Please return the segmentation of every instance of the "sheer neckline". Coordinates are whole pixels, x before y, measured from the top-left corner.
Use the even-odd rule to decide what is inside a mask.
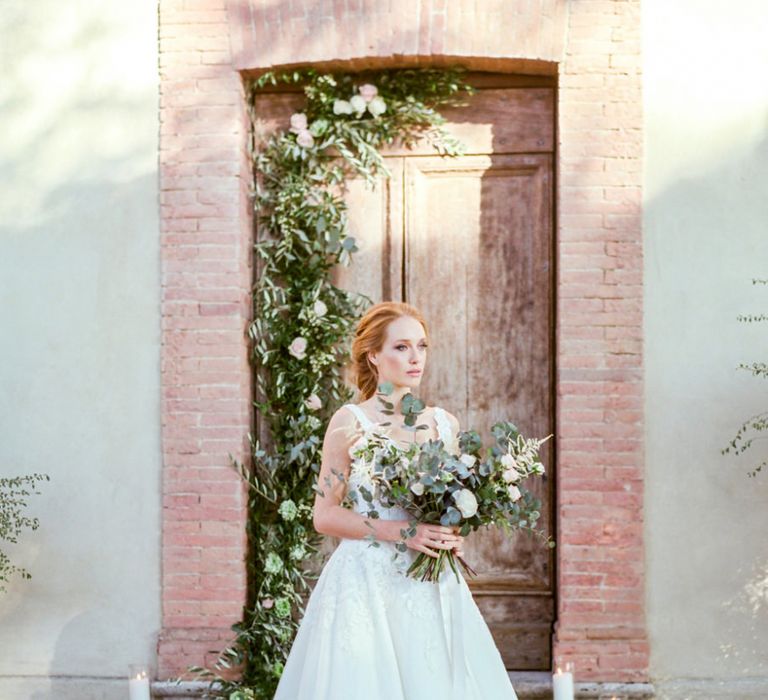
[[[450,438],[451,431],[450,426],[442,408],[438,406],[432,406],[425,409],[432,409],[431,417],[434,419],[434,426],[437,432],[436,437],[431,437],[426,440],[421,441],[405,440],[398,440],[391,437],[388,434],[384,436],[389,442],[399,448],[404,449],[415,443],[420,445],[432,440],[442,440],[446,443]],[[368,429],[371,426],[381,426],[385,421],[373,421],[359,404],[349,403],[345,405],[354,411],[358,422],[362,423],[364,429]],[[360,420],[361,416],[364,420],[364,422]],[[385,420],[391,420],[391,418]]]

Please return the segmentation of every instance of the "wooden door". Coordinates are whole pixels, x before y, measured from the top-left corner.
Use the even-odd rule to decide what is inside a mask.
[[[365,294],[375,301],[400,299],[416,305],[425,315],[432,341],[429,360],[419,393],[429,405],[441,405],[458,417],[463,429],[476,428],[489,443],[492,423],[509,418],[527,435],[544,436],[554,431],[553,155],[554,151],[554,88],[546,78],[483,77],[469,107],[444,110],[449,129],[467,145],[467,155],[456,158],[439,158],[426,143],[409,150],[390,148],[386,162],[393,175],[371,192],[360,180],[348,183],[349,227],[360,249],[350,266],[335,270],[335,285]],[[522,535],[508,539],[495,530],[470,534],[466,548],[468,562],[481,574],[469,583],[509,670],[548,670],[551,666],[551,636],[554,617],[554,554],[538,541]],[[542,502],[541,528],[553,533],[553,449],[551,439],[542,454],[548,474],[534,486]],[[296,103],[287,95],[265,96],[264,113],[286,115]]]

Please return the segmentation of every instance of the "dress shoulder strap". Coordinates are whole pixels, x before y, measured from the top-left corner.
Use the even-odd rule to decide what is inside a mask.
[[[451,438],[451,426],[445,411],[440,407],[435,407],[434,413],[436,422],[438,429],[438,437],[443,440],[444,444],[447,444]]]
[[[373,426],[373,423],[357,405],[352,403],[348,403],[344,405],[344,406],[352,411],[362,426],[364,430],[366,430]]]

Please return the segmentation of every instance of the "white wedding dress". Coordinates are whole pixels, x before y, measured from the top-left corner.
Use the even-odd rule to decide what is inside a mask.
[[[451,567],[446,567],[438,584],[405,576],[405,571],[418,553],[409,548],[393,560],[396,550],[393,542],[380,541],[378,548],[365,539],[342,539],[316,580],[273,700],[483,700],[518,700],[499,652],[463,576],[458,583]],[[440,439],[450,445],[451,426],[443,410],[436,406],[435,415]],[[356,487],[366,477],[359,460],[352,460],[348,484]],[[406,512],[398,508],[388,509],[373,501],[383,519],[409,519]],[[375,426],[356,404],[346,404],[362,425],[363,435]]]

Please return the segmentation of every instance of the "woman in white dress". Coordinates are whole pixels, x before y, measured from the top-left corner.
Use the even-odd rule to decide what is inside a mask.
[[[399,420],[402,397],[418,387],[426,365],[428,340],[425,321],[416,307],[398,302],[384,302],[371,307],[357,325],[351,353],[362,402],[341,407],[332,415],[324,439],[313,521],[317,531],[341,540],[323,568],[308,601],[273,700],[478,700],[518,700],[499,652],[463,577],[458,581],[448,566],[437,583],[407,577],[404,572],[420,551],[436,557],[438,549],[452,549],[460,555],[463,539],[454,527],[418,523],[415,536],[404,539],[408,550],[398,553],[394,543],[403,541],[401,530],[408,529],[408,513],[398,508],[388,509],[374,501],[381,518],[366,518],[367,506],[359,505],[354,510],[341,505],[348,486],[357,486],[366,475],[350,452],[367,437],[366,431],[389,421],[383,430],[396,445],[439,438],[453,447],[460,427],[457,418],[440,407],[426,407],[416,422],[430,425],[430,431],[414,431]],[[376,389],[387,381],[394,389],[385,399],[394,405],[394,415],[382,414]],[[369,541],[372,533],[379,546]]]

